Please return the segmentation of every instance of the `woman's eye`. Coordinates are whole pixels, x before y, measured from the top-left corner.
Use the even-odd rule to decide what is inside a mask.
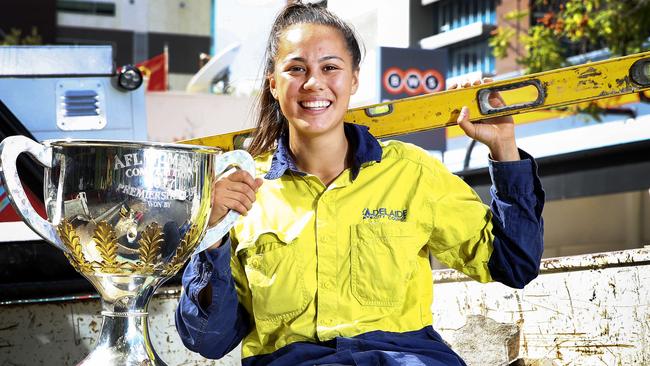
[[[289,73],[290,72],[303,72],[304,70],[305,69],[301,66],[292,66],[288,68]]]
[[[330,71],[340,69],[337,66],[333,65],[328,65],[324,67],[325,72],[326,71]]]

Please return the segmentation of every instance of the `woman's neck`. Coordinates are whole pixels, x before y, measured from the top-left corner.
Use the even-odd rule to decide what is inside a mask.
[[[317,176],[326,187],[337,178],[348,166],[348,141],[345,135],[343,124],[341,127],[325,134],[314,136],[302,136],[293,129],[289,135],[289,144],[291,152],[295,159],[297,167],[302,171]]]

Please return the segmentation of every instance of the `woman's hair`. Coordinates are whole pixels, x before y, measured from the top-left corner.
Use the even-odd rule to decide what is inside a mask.
[[[280,40],[284,31],[292,25],[301,24],[315,24],[329,26],[340,31],[345,40],[346,46],[351,55],[354,69],[358,69],[361,61],[361,50],[355,33],[349,25],[320,4],[306,4],[298,1],[285,6],[277,16],[272,26],[266,48],[262,90],[257,100],[257,108],[259,113],[254,137],[248,149],[252,156],[257,156],[270,150],[283,131],[287,129],[287,122],[282,114],[279,103],[273,96],[270,90],[269,77],[274,71]]]

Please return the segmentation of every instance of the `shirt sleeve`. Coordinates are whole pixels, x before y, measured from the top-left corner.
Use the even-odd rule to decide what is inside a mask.
[[[502,162],[490,161],[490,172],[493,182],[490,190],[492,199],[489,207],[483,204],[474,190],[456,176],[450,173],[442,163],[433,166],[433,171],[430,190],[433,215],[432,232],[429,243],[429,247],[435,257],[443,263],[466,274],[476,280],[482,282],[497,281],[512,287],[521,288],[537,276],[543,249],[543,221],[541,215],[544,202],[544,195],[539,178],[536,173],[536,165],[531,156],[520,150],[522,161]]]
[[[192,257],[185,270],[182,277],[182,293],[175,317],[176,327],[182,341],[187,348],[207,358],[216,359],[221,358],[237,346],[250,329],[248,313],[238,301],[235,282],[231,272],[231,241],[229,237],[218,249],[204,251]],[[212,303],[206,308],[202,308],[199,302],[199,293],[207,286],[212,286]]]
[[[460,178],[452,173],[440,162],[431,158],[425,166],[429,166],[431,170],[423,172],[427,194],[426,198],[432,215],[430,219],[431,229],[428,246],[432,254],[441,262],[450,267],[459,271],[480,282],[489,282],[493,280],[488,269],[488,262],[493,249],[492,244],[494,240],[491,209],[484,204],[474,190]]]
[[[493,231],[495,238],[493,244],[493,250],[489,260],[488,266],[493,279],[514,288],[521,288],[538,276],[543,250],[543,225],[542,210],[544,205],[545,197],[537,171],[537,166],[533,158],[525,152],[520,149],[521,161],[501,162],[491,161],[489,169],[493,184],[490,190],[492,198],[491,204]]]

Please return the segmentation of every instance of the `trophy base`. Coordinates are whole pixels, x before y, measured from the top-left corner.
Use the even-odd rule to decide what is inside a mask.
[[[87,357],[76,365],[81,366],[168,366],[158,356],[152,346],[149,338],[147,313],[125,313],[108,315],[104,313],[100,335],[94,348]]]

